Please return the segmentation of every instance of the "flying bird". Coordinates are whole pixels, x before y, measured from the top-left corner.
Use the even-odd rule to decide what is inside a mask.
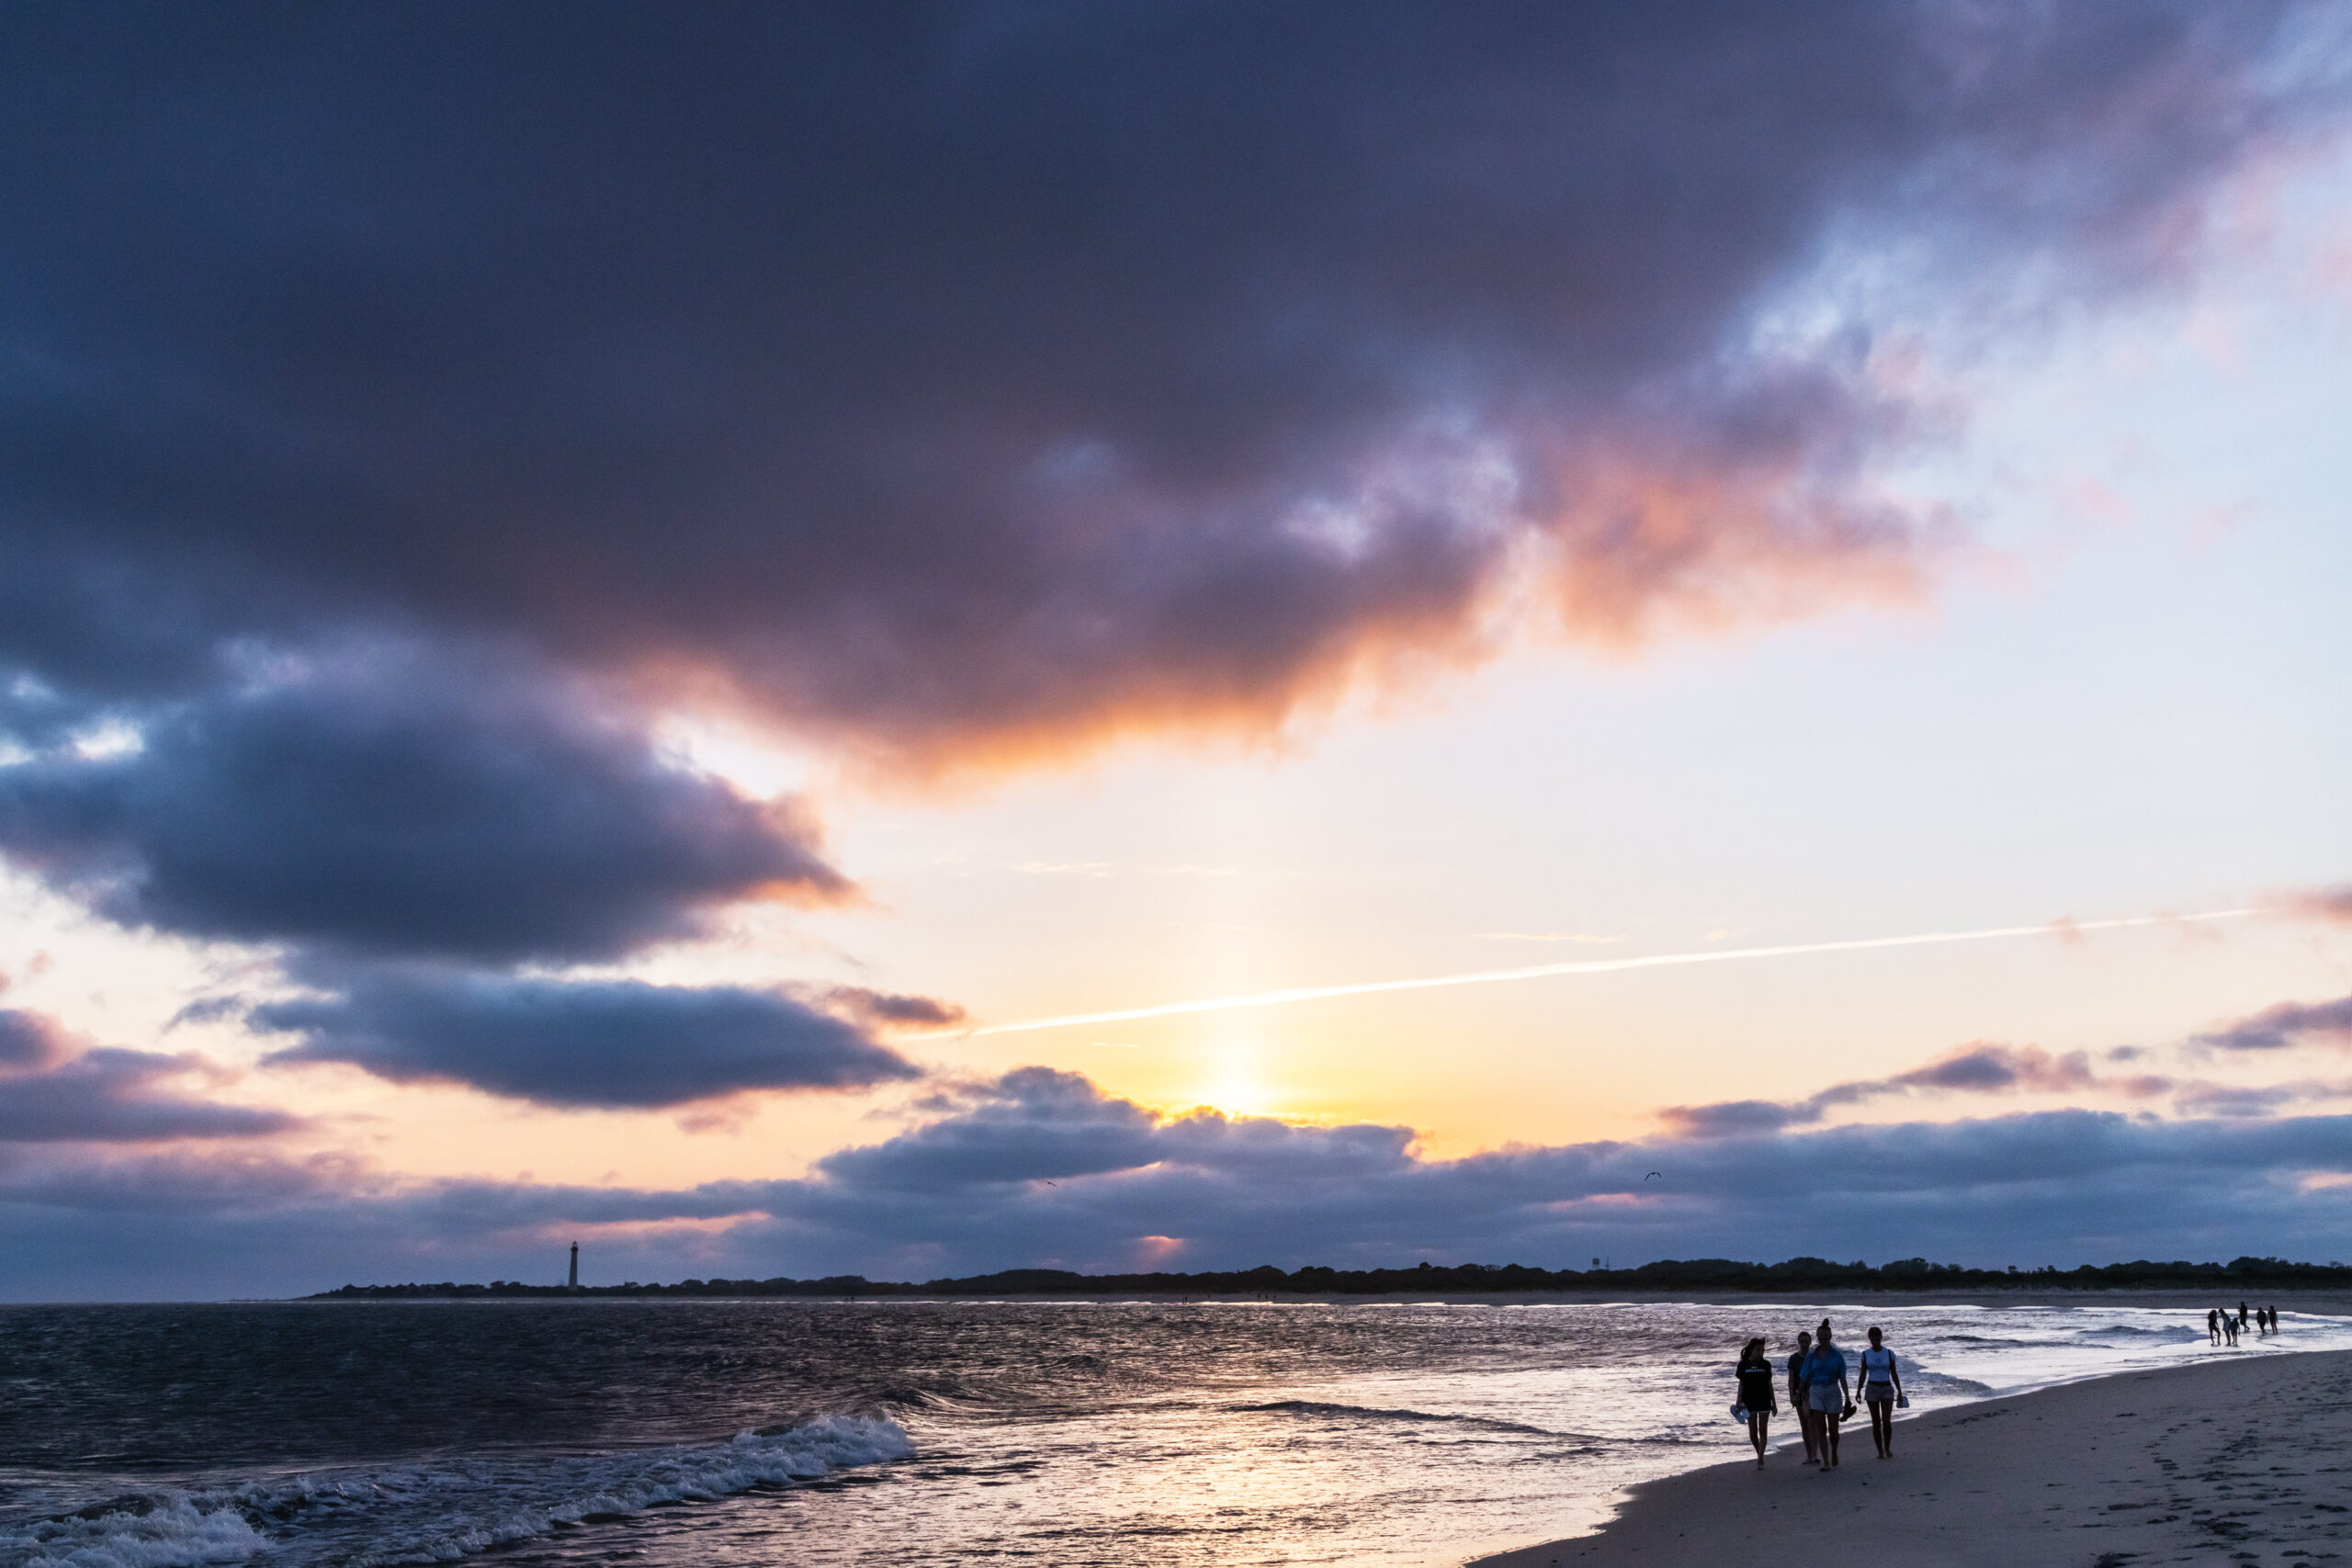
[[[1645,1174],[1645,1180],[1662,1177],[1662,1173],[1655,1170]]]

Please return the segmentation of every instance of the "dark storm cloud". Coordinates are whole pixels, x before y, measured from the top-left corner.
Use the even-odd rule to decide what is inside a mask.
[[[1027,1068],[968,1091],[935,1120],[876,1145],[831,1156],[809,1179],[719,1182],[673,1191],[477,1181],[400,1183],[342,1160],[292,1161],[253,1153],[0,1166],[0,1243],[26,1264],[4,1288],[38,1295],[109,1280],[130,1293],[315,1289],[349,1280],[560,1276],[563,1243],[579,1236],[595,1279],[864,1274],[924,1278],[1029,1265],[1102,1269],[1398,1264],[1424,1258],[1575,1266],[1588,1257],[1932,1257],[1973,1264],[2106,1262],[2140,1257],[2341,1256],[2352,1188],[2326,1179],[2352,1173],[2352,1117],[2159,1122],[2076,1110],[1936,1124],[1853,1127],[1778,1135],[1511,1148],[1450,1161],[1419,1156],[1403,1127],[1305,1127],[1200,1112],[1165,1119],[1071,1075]],[[123,1268],[121,1246],[139,1248],[140,1272]]]
[[[850,1022],[781,993],[730,987],[679,987],[633,981],[554,981],[471,974],[377,972],[356,979],[338,996],[261,1005],[250,1016],[254,1028],[300,1035],[302,1043],[269,1056],[276,1063],[345,1062],[390,1080],[460,1082],[496,1094],[554,1106],[643,1109],[673,1106],[753,1090],[856,1089],[915,1077],[920,1070]]]
[[[136,740],[94,754],[69,745],[0,770],[0,850],[119,922],[187,934],[358,953],[434,953],[490,960],[605,957],[697,931],[708,906],[763,894],[838,897],[847,884],[818,856],[810,829],[786,807],[761,805],[662,760],[638,731],[607,720],[557,684],[527,684],[481,662],[379,649],[347,653],[313,670],[261,670],[245,687],[136,712]]]
[[[2157,1075],[2098,1076],[2085,1051],[2053,1055],[2036,1047],[2015,1047],[1982,1043],[1961,1048],[1922,1066],[1884,1078],[1847,1082],[1795,1101],[1746,1100],[1667,1108],[1658,1114],[1670,1131],[1683,1137],[1730,1137],[1815,1124],[1833,1108],[1921,1093],[2004,1094],[2014,1092],[2100,1091],[2147,1099],[2176,1088],[2174,1080]]]
[[[18,1010],[0,1010],[0,1144],[65,1142],[143,1143],[176,1140],[255,1137],[294,1129],[301,1119],[270,1109],[226,1104],[174,1095],[164,1087],[177,1080],[218,1075],[211,1064],[193,1054],[160,1054],[109,1047],[80,1048],[48,1018]]]
[[[2330,1001],[2310,1004],[2290,1002],[2278,1004],[2217,1031],[2195,1036],[2198,1044],[2233,1052],[2278,1050],[2306,1041],[2352,1047],[2352,996]]]
[[[1651,5],[1039,6],[597,7],[24,8],[0,23],[0,656],[74,692],[151,695],[202,683],[228,637],[298,645],[355,615],[493,632],[591,667],[718,682],[802,723],[922,748],[1210,716],[1263,720],[1370,655],[1459,647],[1508,562],[1548,561],[1554,602],[1589,635],[1634,636],[1660,613],[1765,614],[1910,570],[1934,521],[1871,502],[1857,477],[1922,419],[1874,365],[1869,319],[1809,342],[1759,329],[1759,313],[1834,243],[1896,226],[1935,255],[1917,285],[2010,305],[2028,286],[2089,300],[2168,273],[2212,186],[2312,113],[2264,63],[2284,6],[1847,4],[1792,7]]]

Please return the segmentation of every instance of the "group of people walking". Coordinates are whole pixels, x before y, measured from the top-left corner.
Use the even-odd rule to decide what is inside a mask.
[[[2275,1307],[2254,1308],[2250,1315],[2245,1303],[2241,1302],[2234,1315],[2225,1307],[2210,1310],[2208,1315],[2209,1337],[2212,1344],[2234,1346],[2251,1320],[2259,1336],[2266,1337],[2278,1332],[2278,1315]]]
[[[1893,1410],[1906,1404],[1894,1355],[1884,1344],[1882,1330],[1875,1325],[1867,1330],[1869,1348],[1861,1352],[1851,1373],[1847,1357],[1835,1344],[1832,1325],[1826,1317],[1813,1332],[1800,1332],[1785,1370],[1787,1393],[1799,1419],[1807,1463],[1826,1471],[1839,1465],[1839,1423],[1858,1413],[1849,1380],[1859,1383],[1879,1459],[1891,1459]],[[1781,1371],[1766,1353],[1766,1340],[1760,1336],[1745,1344],[1736,1368],[1740,1397],[1734,1415],[1745,1414],[1758,1468],[1765,1464],[1770,1416],[1777,1412]]]

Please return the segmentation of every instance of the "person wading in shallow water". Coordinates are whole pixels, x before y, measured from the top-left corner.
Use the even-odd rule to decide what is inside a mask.
[[[1750,1439],[1756,1450],[1758,1468],[1763,1468],[1768,1443],[1770,1418],[1776,1409],[1775,1390],[1775,1370],[1765,1351],[1766,1340],[1757,1336],[1744,1346],[1736,1369],[1740,1403],[1747,1410]]]
[[[1839,1422],[1853,1409],[1847,1383],[1847,1362],[1842,1353],[1833,1344],[1830,1324],[1825,1319],[1820,1326],[1813,1352],[1805,1362],[1811,1406],[1819,1423],[1824,1472],[1838,1465]]]
[[[1895,1401],[1903,1396],[1894,1353],[1883,1347],[1881,1328],[1872,1325],[1868,1331],[1870,1348],[1861,1353],[1858,1380],[1870,1415],[1873,1439],[1881,1460],[1892,1458],[1892,1417]]]
[[[2222,1343],[2221,1325],[2221,1314],[2219,1309],[2210,1309],[2208,1315],[2209,1337],[2211,1344],[2218,1346]]]
[[[1818,1463],[1820,1456],[1816,1431],[1817,1424],[1810,1408],[1805,1367],[1810,1355],[1812,1335],[1801,1330],[1796,1337],[1796,1347],[1787,1364],[1788,1391],[1799,1422],[1807,1464]]]

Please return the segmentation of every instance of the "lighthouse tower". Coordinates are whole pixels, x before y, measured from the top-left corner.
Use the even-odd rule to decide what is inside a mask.
[[[572,1289],[579,1288],[579,1272],[578,1269],[579,1245],[575,1240],[570,1247],[570,1262],[568,1286]]]

